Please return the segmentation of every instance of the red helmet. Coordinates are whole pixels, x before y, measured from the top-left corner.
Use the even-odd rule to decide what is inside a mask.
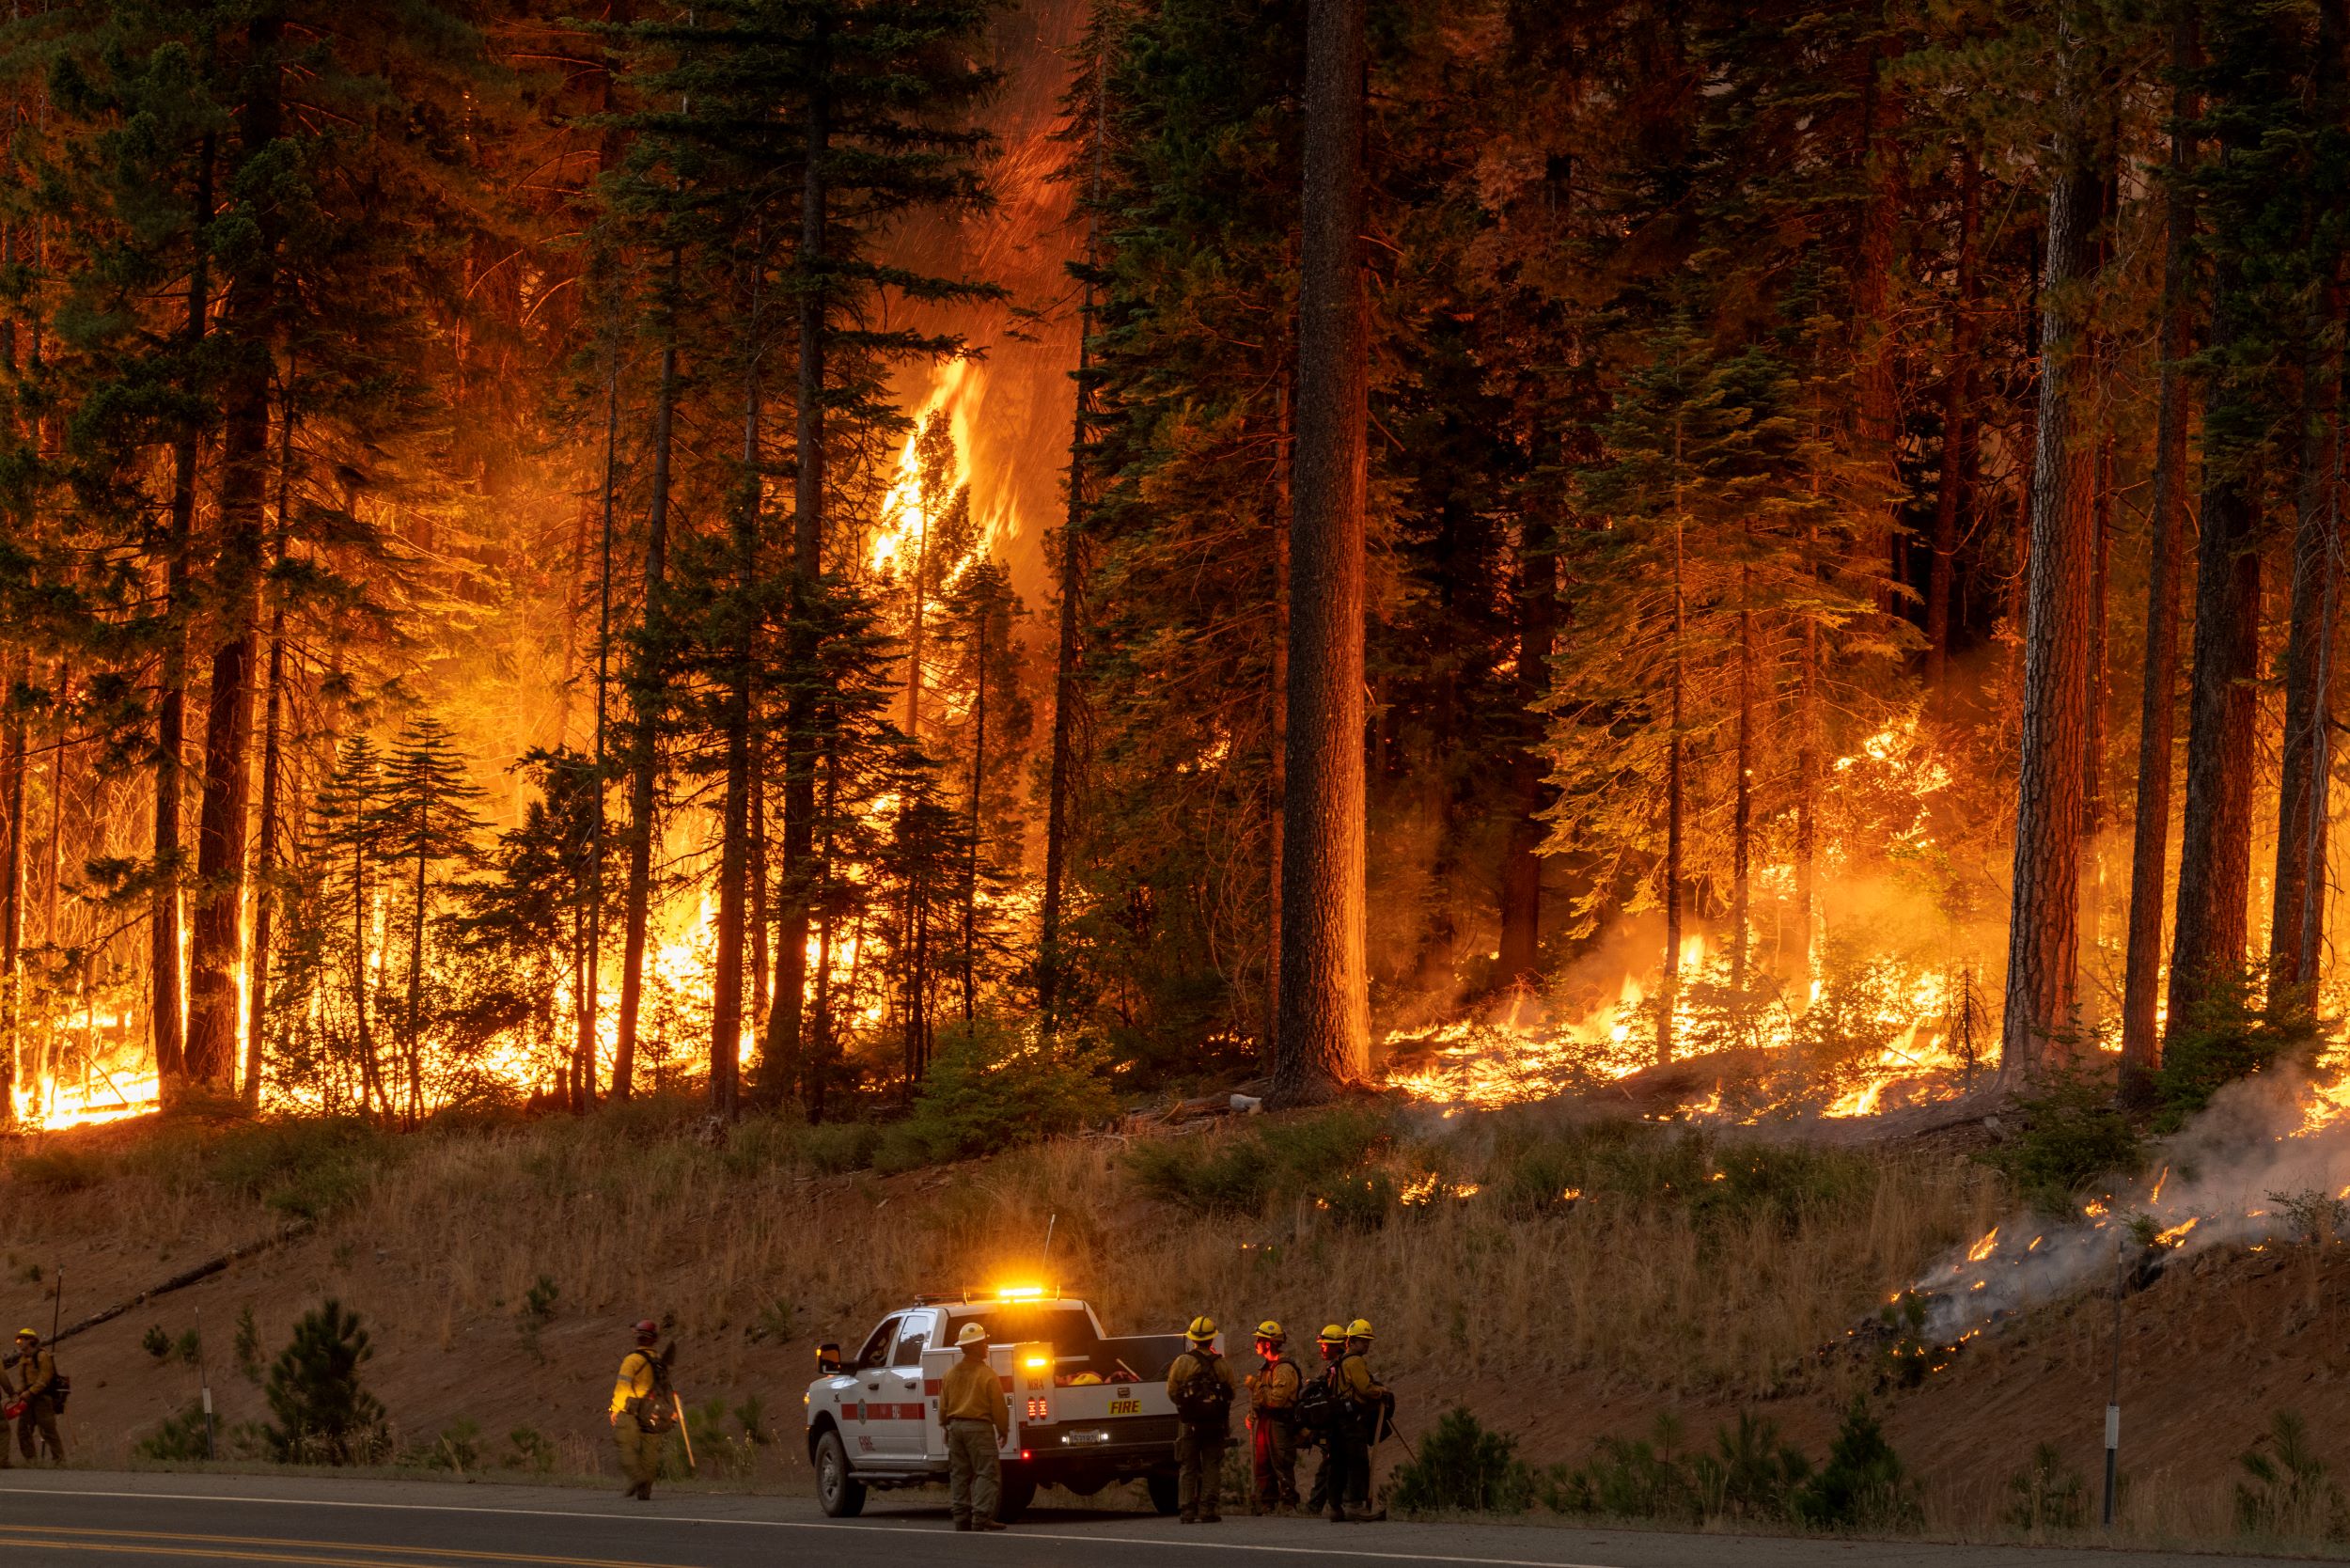
[[[634,1333],[638,1340],[649,1341],[658,1337],[659,1327],[654,1320],[649,1318],[639,1321],[635,1325]]]

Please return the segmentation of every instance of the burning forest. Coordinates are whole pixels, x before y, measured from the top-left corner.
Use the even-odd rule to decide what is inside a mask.
[[[1863,5],[1418,8],[1154,0],[426,6],[432,26],[292,0],[257,7],[24,4],[0,28],[8,135],[0,224],[0,1121],[28,1136],[180,1108],[420,1126],[453,1109],[563,1115],[649,1093],[813,1123],[892,1119],[937,1095],[1010,1096],[1027,1137],[1207,1092],[1294,1106],[1369,1090],[1451,1120],[1532,1100],[1832,1140],[2112,1117],[2168,1155],[2048,1171],[1998,1231],[1913,1282],[1937,1337],[2181,1253],[2328,1227],[2350,1194],[2332,917],[2350,25],[2337,6],[1912,12]]]

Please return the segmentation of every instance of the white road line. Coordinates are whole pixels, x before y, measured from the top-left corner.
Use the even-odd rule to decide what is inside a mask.
[[[0,1494],[119,1499],[145,1499],[205,1503],[239,1503],[313,1508],[571,1519],[607,1523],[619,1521],[938,1536],[947,1530],[913,1526],[656,1514],[629,1514],[537,1509],[151,1492],[126,1492],[0,1485]],[[1001,1535],[1005,1542],[1043,1541],[1086,1544],[1115,1544],[1331,1558],[1477,1565],[1480,1568],[1621,1568],[1624,1565],[1520,1559],[1217,1542],[1188,1538],[1125,1537],[1010,1529]],[[385,1544],[368,1543],[371,1549]]]

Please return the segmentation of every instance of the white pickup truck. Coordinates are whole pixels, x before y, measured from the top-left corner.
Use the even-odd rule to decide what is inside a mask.
[[[938,1414],[941,1381],[959,1355],[954,1342],[964,1325],[978,1321],[990,1335],[989,1359],[1010,1399],[1010,1427],[1004,1443],[999,1519],[1014,1519],[1029,1505],[1039,1485],[1057,1485],[1088,1497],[1114,1482],[1140,1478],[1159,1513],[1176,1511],[1176,1415],[1164,1385],[1168,1368],[1186,1344],[1182,1333],[1109,1338],[1089,1303],[1035,1287],[1008,1287],[995,1292],[923,1296],[880,1322],[853,1358],[821,1368],[807,1392],[807,1440],[823,1512],[836,1518],[857,1515],[869,1491],[943,1482],[949,1477],[945,1435]]]

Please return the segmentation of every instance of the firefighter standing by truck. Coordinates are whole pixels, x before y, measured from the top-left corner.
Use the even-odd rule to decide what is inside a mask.
[[[668,1381],[668,1357],[654,1351],[659,1330],[655,1321],[647,1318],[635,1325],[635,1347],[621,1361],[608,1409],[625,1479],[624,1497],[650,1501],[653,1481],[657,1480],[665,1439],[677,1419],[676,1402]]]
[[[1333,1523],[1370,1522],[1385,1516],[1370,1510],[1371,1459],[1373,1446],[1392,1414],[1393,1397],[1371,1371],[1367,1358],[1373,1334],[1371,1324],[1358,1317],[1346,1327],[1343,1353],[1331,1373],[1338,1404],[1325,1472],[1333,1473],[1328,1490],[1328,1515]]]
[[[1284,1355],[1285,1332],[1277,1321],[1268,1320],[1258,1326],[1254,1346],[1262,1365],[1246,1379],[1251,1403],[1248,1419],[1252,1441],[1255,1513],[1292,1513],[1299,1501],[1294,1471],[1298,1439],[1297,1404],[1304,1382],[1302,1372]]]
[[[53,1350],[42,1347],[38,1331],[25,1327],[16,1337],[16,1358],[23,1385],[12,1403],[22,1403],[17,1420],[17,1439],[24,1458],[28,1464],[37,1458],[37,1437],[54,1463],[63,1464],[64,1451],[56,1422],[62,1389]],[[0,1432],[0,1463],[4,1463],[5,1434]]]
[[[995,1518],[1001,1489],[999,1448],[1010,1428],[1010,1415],[1003,1384],[988,1360],[989,1338],[985,1325],[970,1322],[962,1328],[955,1341],[963,1355],[943,1377],[938,1409],[949,1462],[950,1505],[956,1530],[994,1531],[1006,1528]]]
[[[1239,1389],[1228,1362],[1213,1349],[1217,1328],[1212,1318],[1195,1317],[1186,1333],[1189,1347],[1173,1360],[1166,1386],[1180,1420],[1176,1450],[1179,1470],[1178,1496],[1180,1519],[1184,1523],[1220,1523],[1221,1471],[1229,1436],[1230,1408]]]

